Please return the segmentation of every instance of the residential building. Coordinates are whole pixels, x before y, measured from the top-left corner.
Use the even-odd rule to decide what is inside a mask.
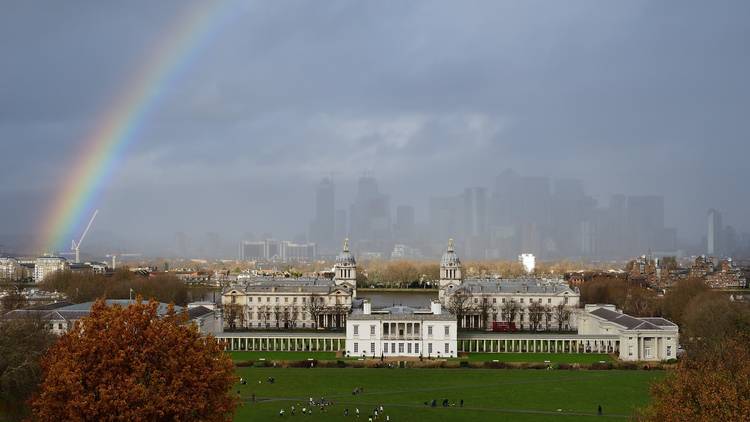
[[[21,279],[23,275],[23,269],[21,265],[16,258],[4,258],[0,257],[0,280],[7,281],[17,281]]]
[[[67,270],[69,266],[65,258],[59,257],[46,256],[44,257],[40,257],[35,260],[34,273],[34,281],[38,283],[44,280],[49,275],[57,271],[62,271]]]

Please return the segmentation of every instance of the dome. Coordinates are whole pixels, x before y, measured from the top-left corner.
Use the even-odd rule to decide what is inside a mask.
[[[456,266],[460,266],[460,260],[457,254],[455,253],[453,239],[449,239],[448,247],[442,256],[441,261],[441,266],[449,266],[453,267]]]
[[[346,265],[353,266],[357,264],[353,255],[349,250],[348,240],[346,238],[342,252],[337,256],[336,261],[336,265]]]

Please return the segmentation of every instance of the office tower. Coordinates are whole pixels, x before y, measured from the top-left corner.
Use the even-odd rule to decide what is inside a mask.
[[[334,243],[338,242],[342,242],[344,239],[349,237],[348,223],[347,218],[347,214],[346,210],[340,209],[336,210],[335,217],[335,239]]]
[[[335,230],[335,187],[333,181],[329,178],[324,178],[319,184],[316,189],[315,215],[310,230],[310,238],[324,250],[333,250],[335,242],[334,240]]]
[[[350,231],[353,239],[358,243],[365,242],[370,250],[379,250],[385,253],[390,252],[390,246],[385,244],[390,240],[391,230],[391,218],[389,200],[388,196],[380,193],[376,180],[370,176],[362,176],[358,182],[358,190],[350,211]]]
[[[629,245],[631,249],[630,252],[633,255],[643,254],[650,250],[662,250],[662,237],[664,234],[664,196],[648,195],[644,196],[632,196],[628,197],[627,206],[627,217],[628,231],[630,234]]]
[[[722,235],[724,230],[723,228],[722,215],[717,209],[710,209],[708,212],[707,241],[707,254],[710,256],[715,256],[722,253]]]

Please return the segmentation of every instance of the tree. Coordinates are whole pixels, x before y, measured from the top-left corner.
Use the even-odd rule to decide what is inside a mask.
[[[571,311],[568,306],[563,303],[560,303],[553,308],[553,312],[555,319],[558,323],[558,331],[562,331],[564,325],[568,323],[571,315]]]
[[[313,321],[313,327],[317,328],[319,315],[323,312],[324,308],[323,298],[319,295],[312,293],[305,304],[305,309],[310,315],[310,317]]]
[[[3,313],[11,311],[16,309],[20,309],[26,307],[28,303],[28,301],[18,290],[14,290],[9,292],[6,296],[2,297],[1,304]]]
[[[277,304],[273,306],[272,311],[275,321],[276,328],[279,328],[280,324],[280,322],[283,318],[284,310],[281,305]]]
[[[45,328],[47,321],[35,318],[4,321],[0,326],[0,414],[4,414],[13,419],[20,419],[28,414],[28,409],[25,402],[37,388],[41,379],[41,369],[39,361],[44,353],[53,343],[57,338]]]
[[[696,278],[688,278],[688,279],[680,281],[671,289],[665,294],[662,305],[662,312],[663,316],[681,326],[683,325],[683,315],[688,309],[688,304],[696,297],[710,290],[703,280]]]
[[[464,317],[471,309],[471,301],[472,295],[464,289],[458,289],[448,296],[447,307],[448,311],[457,317],[458,324],[458,328],[463,328]]]
[[[639,419],[645,421],[671,422],[686,421],[750,421],[750,367],[747,363],[750,359],[750,350],[747,346],[750,342],[750,334],[746,332],[737,336],[723,339],[716,347],[712,347],[710,353],[702,354],[698,357],[688,354],[664,380],[651,387],[652,404],[639,414]]]
[[[532,302],[528,308],[529,317],[529,321],[531,325],[532,331],[536,331],[540,325],[543,319],[544,315],[544,306],[537,302]]]
[[[702,355],[714,353],[725,338],[732,338],[745,333],[750,333],[750,306],[745,303],[729,301],[725,294],[712,291],[707,291],[695,297],[687,304],[686,309],[682,314],[682,319],[680,341],[688,355],[699,359]]]
[[[480,302],[477,307],[477,310],[481,318],[481,322],[482,328],[488,328],[489,323],[489,319],[491,315],[494,311],[494,307],[492,305],[486,297],[482,297]]]
[[[543,310],[544,320],[545,326],[545,330],[549,331],[551,324],[553,316],[553,309],[552,307],[548,305],[544,305]]]
[[[136,303],[124,308],[117,306],[108,307],[101,299],[94,304],[89,316],[79,320],[78,326],[61,337],[42,359],[43,378],[39,393],[31,401],[34,420],[45,421],[74,420],[82,421],[129,420],[230,421],[238,400],[230,392],[234,379],[232,361],[213,336],[202,337],[194,325],[186,323],[186,314],[176,314],[171,306],[166,315],[158,316],[158,302],[143,303],[139,297]]]
[[[512,300],[509,300],[502,304],[501,309],[502,318],[506,321],[512,323],[515,321],[516,316],[520,310],[520,305],[516,302]]]
[[[240,327],[243,325],[241,319],[244,320],[244,313],[241,305],[237,304],[225,304],[223,307],[224,316],[224,320],[227,325],[229,329],[233,330],[238,328],[238,322],[240,323]]]

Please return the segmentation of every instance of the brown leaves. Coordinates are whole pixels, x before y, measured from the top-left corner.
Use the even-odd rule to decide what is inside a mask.
[[[172,312],[161,318],[157,315],[158,302],[137,303],[126,308],[106,306],[102,300],[93,306],[90,316],[80,321],[79,329],[68,333],[47,353],[42,362],[44,378],[39,394],[31,401],[35,418],[41,420],[198,420],[217,421],[230,420],[237,400],[228,392],[233,384],[233,365],[213,337],[202,338],[193,326],[182,324],[185,316]]]

